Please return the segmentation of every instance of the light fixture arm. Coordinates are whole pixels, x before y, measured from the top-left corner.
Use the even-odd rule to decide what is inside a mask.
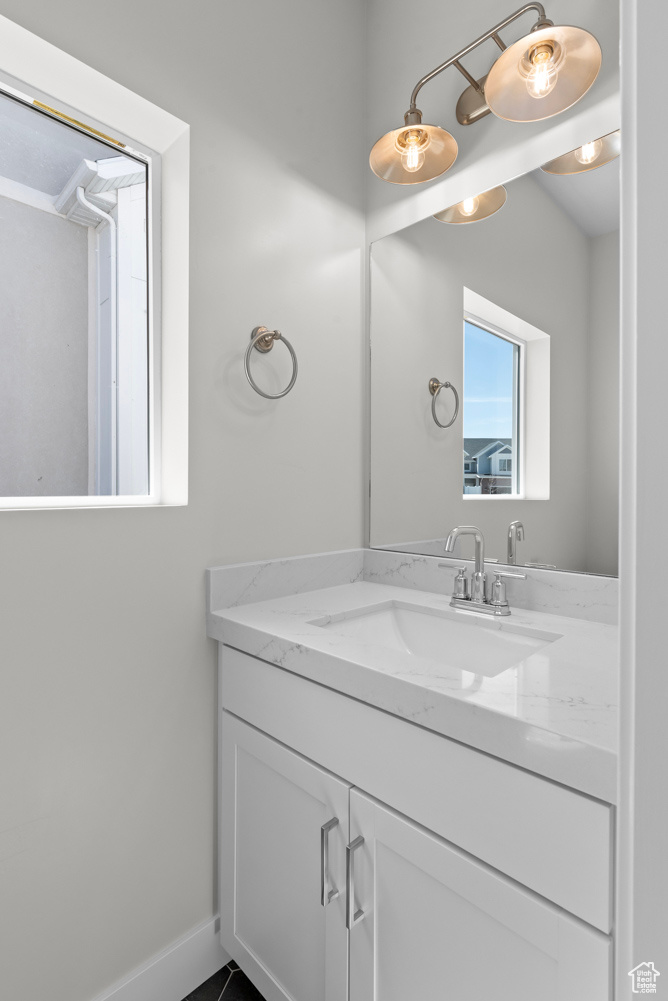
[[[483,89],[479,83],[465,68],[459,61],[455,60],[452,65],[463,75],[471,87],[473,87],[482,97],[484,93]]]
[[[458,61],[490,38],[503,50],[507,48],[497,33],[529,11],[534,10],[538,15],[538,21],[532,30],[552,25],[552,22],[547,19],[543,5],[537,2],[530,2],[521,7],[453,56],[426,75],[417,83],[411,95],[410,108],[405,117],[406,124],[415,124],[416,120],[413,116],[422,114],[417,110],[417,97],[422,87],[429,81],[449,67],[453,65],[461,72],[475,89],[479,91],[479,85]]]

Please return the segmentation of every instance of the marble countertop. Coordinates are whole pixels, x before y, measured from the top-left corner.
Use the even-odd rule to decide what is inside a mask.
[[[513,608],[511,616],[501,622],[557,634],[559,638],[532,652],[522,662],[488,677],[447,665],[447,651],[439,660],[423,658],[382,644],[337,633],[335,622],[322,629],[331,617],[392,601],[437,611],[449,610],[448,596],[394,586],[362,581],[216,610],[209,614],[209,635],[226,644],[378,708],[608,802],[615,803],[617,775],[617,627],[549,613]],[[466,611],[457,614],[483,620],[494,628],[498,621]]]

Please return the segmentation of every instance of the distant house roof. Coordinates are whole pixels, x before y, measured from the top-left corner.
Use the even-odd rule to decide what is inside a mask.
[[[512,439],[506,438],[501,439],[497,438],[464,438],[464,448],[467,453],[475,458],[487,450],[490,446],[495,444],[512,446]]]
[[[512,449],[505,445],[501,448],[496,450],[492,455],[499,455],[508,454],[512,455]]]

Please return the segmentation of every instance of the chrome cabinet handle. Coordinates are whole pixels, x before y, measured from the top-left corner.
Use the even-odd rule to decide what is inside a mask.
[[[329,832],[339,824],[338,818],[334,817],[321,826],[321,904],[324,908],[333,900],[339,896],[339,890],[333,886],[329,890]]]
[[[364,912],[361,908],[355,911],[354,868],[354,854],[356,850],[364,844],[364,838],[360,835],[353,840],[350,844],[346,846],[346,892],[347,896],[346,913],[346,927],[349,931],[364,918]]]

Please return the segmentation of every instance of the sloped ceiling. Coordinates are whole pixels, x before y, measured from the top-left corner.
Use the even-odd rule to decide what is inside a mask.
[[[562,176],[548,174],[541,170],[534,171],[532,175],[540,186],[566,213],[587,236],[596,237],[619,229],[620,171],[620,157],[610,163],[592,170],[577,174]]]

